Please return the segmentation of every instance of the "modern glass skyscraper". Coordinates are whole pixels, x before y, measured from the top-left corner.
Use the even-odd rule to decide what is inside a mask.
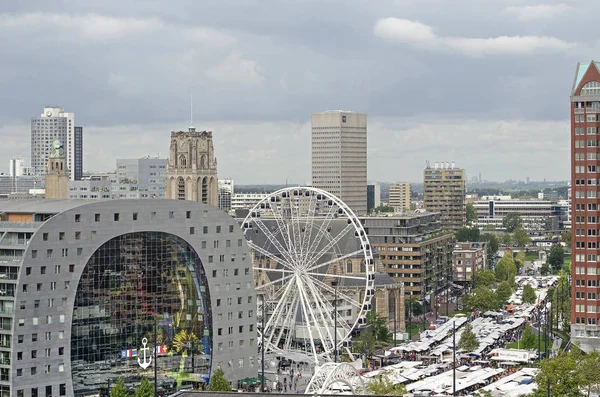
[[[367,114],[339,110],[312,114],[312,186],[325,190],[333,194],[342,200],[356,213],[362,215],[367,213]]]

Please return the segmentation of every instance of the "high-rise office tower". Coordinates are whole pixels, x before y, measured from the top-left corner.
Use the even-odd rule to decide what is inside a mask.
[[[231,179],[223,179],[225,180],[218,179],[218,208],[222,210],[227,211],[231,210],[232,199],[234,192],[234,181]]]
[[[367,211],[371,211],[371,210],[380,206],[381,202],[381,186],[377,183],[367,185]]]
[[[317,188],[323,189],[337,196],[349,206],[355,213],[366,214],[367,210],[367,115],[348,111],[329,111],[325,112],[312,114],[312,185]]]
[[[83,127],[79,127],[75,126],[74,131],[73,143],[74,141],[73,150],[73,172],[72,180],[81,180],[83,173]]]
[[[70,179],[75,181],[77,175],[81,176],[83,163],[82,158],[82,127],[79,131],[79,139],[76,135],[76,130],[74,117],[74,113],[65,112],[63,108],[58,106],[46,106],[42,114],[38,117],[32,118],[31,127],[31,165],[35,174],[42,175],[45,173],[52,143],[56,140],[64,143],[64,147],[67,167],[70,171]],[[80,149],[79,154],[79,162],[82,169],[78,169],[78,164],[75,162],[78,157],[77,151],[78,145]]]
[[[408,183],[400,183],[389,186],[389,206],[393,207],[396,212],[400,212],[410,210],[411,204],[411,185]]]
[[[432,167],[428,164],[424,171],[424,207],[429,211],[436,212],[440,212],[442,216],[442,229],[450,231],[455,231],[464,227],[466,223],[465,188],[465,171],[456,167],[454,163],[442,162],[441,163],[435,162],[434,167]]]
[[[600,191],[598,190],[600,165],[598,131],[600,127],[600,62],[595,62],[578,63],[571,94],[571,147],[572,231],[572,254],[571,275],[572,279],[571,304],[571,340],[586,352],[600,347],[600,278],[600,232],[598,225],[600,218]]]

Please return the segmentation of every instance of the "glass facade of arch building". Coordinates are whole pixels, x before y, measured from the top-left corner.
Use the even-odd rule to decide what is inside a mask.
[[[112,239],[102,245],[92,256],[83,272],[77,291],[73,313],[71,348],[72,375],[75,395],[91,393],[115,383],[120,378],[133,384],[142,376],[153,377],[153,367],[148,367],[146,371],[140,371],[138,359],[142,362],[152,360],[152,350],[145,350],[148,357],[144,358],[142,341],[145,337],[148,345],[154,345],[155,332],[158,347],[157,356],[161,389],[173,390],[184,381],[195,383],[203,382],[208,376],[210,366],[211,324],[210,306],[205,272],[197,253],[181,238],[160,232],[126,234]]]

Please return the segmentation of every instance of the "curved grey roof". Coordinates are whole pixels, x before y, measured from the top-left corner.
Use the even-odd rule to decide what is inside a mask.
[[[0,200],[0,212],[21,213],[59,213],[87,204],[98,202],[101,200],[66,200],[44,199],[40,199],[38,200]]]

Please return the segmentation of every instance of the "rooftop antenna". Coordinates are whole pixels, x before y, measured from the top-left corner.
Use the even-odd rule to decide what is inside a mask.
[[[193,122],[193,94],[191,90],[190,92],[190,125],[189,130],[191,131],[195,130]]]

